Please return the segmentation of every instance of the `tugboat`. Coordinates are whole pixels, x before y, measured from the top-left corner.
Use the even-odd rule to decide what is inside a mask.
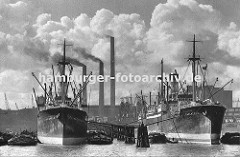
[[[37,103],[39,112],[37,119],[37,136],[40,142],[44,144],[74,145],[84,143],[86,142],[87,134],[87,113],[79,107],[82,107],[76,101],[80,95],[82,91],[87,85],[89,76],[88,76],[87,80],[81,89],[80,89],[76,95],[74,88],[73,91],[74,99],[68,97],[68,88],[71,82],[67,82],[65,78],[60,84],[60,96],[56,95],[55,98],[51,92],[47,93],[46,86],[46,82],[44,88],[40,82],[37,78],[33,72],[32,74],[40,85],[44,91],[45,95],[44,99],[41,99],[41,97],[37,98]],[[65,49],[67,45],[64,38],[63,49],[63,56],[62,61],[59,61],[58,64],[60,67],[61,73],[61,77],[67,78],[65,71],[66,67],[69,67],[69,73],[71,76],[73,69],[71,63],[66,60],[66,54]],[[56,89],[55,79],[54,81],[55,91]],[[55,78],[53,69],[53,79]],[[36,94],[34,89],[34,93],[36,97]]]

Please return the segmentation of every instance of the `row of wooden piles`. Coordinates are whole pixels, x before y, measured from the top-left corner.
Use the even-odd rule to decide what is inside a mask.
[[[133,144],[135,143],[135,139],[137,139],[137,147],[150,147],[148,133],[147,126],[144,126],[143,122],[141,125],[139,125],[137,133],[137,138],[135,138],[134,133],[134,127],[126,126],[118,126],[117,132],[116,135],[117,140],[124,141],[125,141],[126,144]]]

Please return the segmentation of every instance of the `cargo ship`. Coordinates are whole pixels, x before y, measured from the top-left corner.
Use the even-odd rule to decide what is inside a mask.
[[[87,80],[80,90],[73,87],[72,82],[69,82],[65,79],[59,82],[60,91],[58,96],[56,89],[56,84],[55,80],[54,69],[52,65],[53,73],[53,80],[54,78],[48,93],[47,91],[46,82],[45,87],[42,85],[34,73],[32,73],[35,78],[44,91],[44,96],[37,97],[34,89],[34,94],[36,98],[37,103],[39,112],[37,118],[37,136],[40,142],[46,144],[71,145],[81,144],[86,142],[87,132],[87,113],[81,109],[81,105],[78,101],[79,97],[81,94],[83,89],[86,88]],[[65,49],[67,45],[64,38],[63,49],[63,55],[62,60],[58,62],[59,67],[61,76],[65,78],[67,77],[65,70],[66,68],[70,69],[68,75],[72,75],[73,67],[67,59]],[[74,98],[69,98],[68,88],[72,87]],[[52,84],[55,88],[55,96],[53,96],[53,89]]]
[[[202,87],[197,86],[197,76],[196,72],[199,68],[203,73],[203,68],[200,64],[201,59],[200,56],[196,56],[195,48],[196,40],[194,34],[194,38],[191,42],[193,43],[193,51],[192,55],[188,59],[189,63],[192,63],[192,84],[187,92],[178,92],[180,91],[178,87],[179,83],[176,81],[175,76],[169,87],[168,82],[163,85],[163,78],[162,81],[162,87],[167,87],[166,93],[166,97],[162,96],[164,95],[163,89],[161,92],[162,93],[159,100],[161,108],[159,113],[155,112],[156,117],[146,115],[146,124],[149,125],[149,130],[155,130],[165,132],[168,138],[172,138],[176,139],[181,142],[192,143],[200,143],[219,144],[223,121],[225,113],[226,108],[221,104],[217,102],[213,102],[212,99],[213,95],[218,93],[213,93],[209,92],[210,96],[206,99],[202,96],[202,101],[200,96],[206,93],[204,84],[205,82],[205,78],[203,78],[202,83]],[[178,76],[177,72],[171,75]],[[233,81],[231,79],[225,86]],[[201,67],[197,67],[198,64]],[[168,92],[171,91],[171,93]]]
[[[149,98],[141,93],[141,95],[136,95],[137,100],[134,106],[136,106],[133,112],[138,117],[134,120],[141,121],[148,126],[149,132],[164,132],[168,138],[176,140],[176,138],[179,142],[188,143],[200,143],[219,144],[223,121],[226,109],[223,105],[218,103],[211,100],[214,94],[207,90],[210,96],[205,100],[205,96],[201,97],[199,96],[206,95],[206,87],[204,87],[204,83],[205,79],[203,80],[201,85],[193,79],[192,86],[188,86],[187,90],[183,89],[183,84],[179,81],[177,83],[176,76],[178,79],[178,74],[175,69],[175,73],[172,73],[168,76],[173,78],[171,82],[164,78],[158,78],[162,80],[160,84],[161,89],[154,96],[150,91]],[[194,34],[194,38],[191,42],[193,43],[193,51],[192,55],[188,59],[190,65],[192,65],[192,78],[195,78],[197,69],[204,68],[204,67],[197,68],[196,65],[200,65],[200,56],[196,57],[195,48],[196,40]],[[128,98],[128,101],[125,100],[121,102],[121,105],[124,106],[130,102]],[[162,61],[161,76],[163,76],[163,59]],[[232,82],[231,79],[226,85]],[[128,117],[132,113],[128,113]],[[153,101],[153,96],[155,98]]]

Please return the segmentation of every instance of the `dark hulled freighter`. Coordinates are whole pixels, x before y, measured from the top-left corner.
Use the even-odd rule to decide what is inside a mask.
[[[38,128],[37,134],[38,138],[41,143],[50,144],[70,145],[79,144],[85,142],[87,135],[87,123],[86,119],[87,117],[87,113],[81,109],[81,105],[77,100],[81,93],[83,88],[78,90],[77,94],[75,93],[75,89],[73,89],[73,93],[74,97],[73,99],[68,96],[68,89],[71,84],[64,79],[60,84],[60,89],[61,87],[60,95],[53,96],[52,92],[47,92],[45,83],[45,87],[42,86],[36,77],[33,72],[33,75],[36,79],[45,92],[45,96],[35,98],[36,99],[38,106],[39,111],[37,119],[37,130]],[[66,61],[65,52],[66,43],[64,39],[63,50],[63,60],[58,62],[61,72],[60,72],[62,77],[63,75],[66,79],[65,68],[69,67],[70,70],[68,75],[71,75],[73,69],[70,62]],[[55,79],[53,83],[56,91]],[[54,68],[53,71],[53,79],[54,77]],[[49,89],[52,91],[52,88]]]
[[[191,88],[184,92],[180,92],[179,85],[180,84],[182,89],[182,84],[173,79],[173,82],[170,83],[163,78],[161,82],[161,91],[156,95],[153,106],[152,103],[154,95],[150,96],[150,101],[147,101],[144,95],[140,96],[137,96],[137,102],[134,116],[137,116],[139,120],[143,121],[148,127],[149,131],[160,132],[166,133],[167,137],[177,139],[181,142],[194,143],[204,143],[219,144],[220,136],[222,129],[222,125],[225,112],[226,108],[218,103],[212,102],[211,97],[205,100],[204,98],[201,100],[199,95],[203,95],[206,88],[205,86],[201,91],[194,78]],[[195,50],[195,43],[197,42],[194,34],[193,47],[193,54],[188,59],[189,62],[192,63],[192,69],[193,79],[196,75],[196,65],[199,64],[200,66],[200,57],[196,57]],[[122,100],[121,106],[125,107],[132,103],[131,102],[130,97],[126,97],[126,100]],[[130,112],[126,114],[128,117],[132,117]],[[161,76],[163,76],[163,67],[161,70]],[[178,75],[176,71],[175,73],[170,75]],[[163,66],[163,60],[162,63],[162,68]],[[228,82],[229,84],[232,80]]]
[[[167,137],[177,139],[181,142],[192,143],[204,143],[219,144],[220,137],[221,133],[223,120],[225,111],[225,107],[216,104],[212,102],[203,102],[193,103],[185,101],[177,100],[169,100],[167,106],[168,104],[169,109],[165,110],[166,111],[161,112],[160,116],[154,118],[150,116],[147,118],[146,122],[149,127],[149,131],[160,131],[166,133]],[[163,121],[159,124],[156,122]],[[156,125],[151,125],[154,124]]]
[[[196,74],[196,70],[198,70],[196,65],[200,65],[200,57],[197,57],[195,53],[195,43],[197,42],[194,34],[194,40],[192,41],[193,45],[193,54],[188,59],[189,62],[192,63],[192,75],[193,81],[191,90],[190,94],[183,93],[179,93],[176,89],[174,90],[175,86],[179,83],[175,80],[171,83],[172,85],[171,94],[167,95],[166,100],[162,99],[161,114],[155,118],[151,118],[151,116],[146,117],[147,119],[147,124],[151,124],[157,121],[163,121],[158,125],[149,125],[149,129],[156,129],[161,131],[166,132],[168,137],[171,138],[177,139],[182,142],[189,142],[204,143],[219,144],[220,136],[221,133],[223,120],[226,108],[218,103],[212,102],[212,94],[210,93],[209,99],[201,100],[199,95],[205,91],[204,86],[204,79],[203,82],[203,90],[197,90]],[[166,87],[168,93],[168,84]],[[231,80],[229,83],[233,81]],[[177,75],[177,73],[174,74]]]

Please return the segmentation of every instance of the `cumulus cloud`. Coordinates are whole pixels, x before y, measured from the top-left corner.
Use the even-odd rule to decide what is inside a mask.
[[[216,77],[219,77],[220,83],[217,85],[220,86],[224,84],[232,78],[237,82],[239,81],[237,75],[231,75],[231,73],[237,73],[236,68],[238,68],[240,62],[238,52],[239,54],[239,30],[236,24],[232,22],[227,28],[221,23],[222,17],[219,11],[213,8],[211,5],[201,4],[193,0],[168,0],[167,2],[156,6],[153,12],[149,30],[146,37],[148,50],[150,50],[148,57],[149,62],[159,62],[159,58],[164,58],[167,65],[172,71],[175,67],[183,75],[185,67],[187,61],[183,59],[192,54],[192,45],[185,40],[192,40],[194,34],[196,34],[197,40],[199,39],[204,42],[197,44],[197,54],[204,58],[203,62],[208,64],[209,75],[207,75],[209,82],[213,82]],[[231,86],[236,92],[239,88]],[[234,94],[234,98],[238,95]]]
[[[179,0],[169,0],[164,4],[160,4],[156,6],[153,12],[151,22],[151,27],[147,33],[148,49],[154,52],[150,57],[150,61],[153,58],[158,58],[162,56],[168,60],[172,60],[172,64],[178,65],[183,63],[178,59],[188,55],[190,51],[190,45],[185,42],[193,38],[193,34],[197,34],[198,38],[204,37],[202,40],[206,40],[207,37],[210,38],[218,31],[220,18],[219,13],[210,6],[206,5],[200,4],[193,0],[189,1]]]
[[[9,69],[16,71],[24,70],[29,72],[33,71],[38,72],[47,68],[51,63],[51,58],[52,58],[62,52],[62,48],[61,44],[64,38],[66,38],[68,42],[73,44],[74,48],[67,48],[68,53],[66,54],[70,57],[74,57],[88,64],[88,68],[98,73],[98,69],[97,64],[85,59],[83,54],[73,50],[79,47],[85,49],[89,56],[93,56],[98,57],[106,63],[105,72],[109,73],[109,57],[110,45],[109,38],[105,35],[112,35],[116,37],[116,52],[117,68],[124,70],[128,70],[128,66],[132,66],[125,63],[137,62],[133,58],[136,52],[141,50],[142,41],[145,33],[145,24],[138,14],[132,14],[128,15],[126,14],[114,15],[110,10],[102,9],[96,12],[96,15],[91,18],[85,14],[81,14],[77,17],[72,19],[66,16],[61,17],[58,21],[52,20],[51,14],[44,13],[34,16],[27,15],[27,19],[19,19],[19,22],[9,19],[7,24],[19,24],[21,26],[28,24],[28,27],[24,27],[12,33],[9,32],[11,26],[9,25],[8,30],[3,30],[0,37],[1,37],[2,50],[4,55],[5,61],[2,65],[2,71],[4,72]],[[27,14],[30,4],[20,1],[12,4],[5,2],[6,6],[5,10],[10,12],[12,7],[15,7],[16,12],[19,12],[19,16]],[[97,92],[98,85],[94,85],[96,86],[91,88]],[[31,87],[25,84],[29,92],[31,92]],[[126,64],[126,67],[122,68],[121,62],[122,63]],[[6,18],[6,14],[2,14],[3,19]],[[28,76],[30,80],[32,76]],[[12,17],[13,20],[16,17]],[[130,60],[126,60],[127,57]],[[23,87],[19,87],[20,90]]]
[[[239,30],[234,22],[232,22],[226,29],[219,33],[218,41],[218,45],[219,49],[226,51],[232,56],[235,57],[240,58],[240,54],[239,56],[240,50],[240,30]]]
[[[38,26],[43,26],[45,24],[49,21],[51,20],[51,14],[44,13],[39,15],[37,16],[39,17],[37,17],[35,26],[40,27]]]
[[[98,64],[88,59],[83,55],[93,56],[102,60],[105,66],[105,74],[110,74],[110,46],[109,35],[115,37],[116,67],[116,71],[125,74],[160,74],[160,60],[164,57],[165,68],[165,72],[170,73],[176,68],[180,73],[184,73],[187,64],[185,58],[189,56],[192,52],[192,45],[185,40],[192,40],[193,34],[197,34],[197,38],[204,41],[197,45],[197,53],[204,57],[205,63],[209,63],[210,80],[212,80],[217,76],[222,77],[222,85],[230,76],[238,79],[238,75],[230,75],[231,72],[235,72],[240,65],[238,52],[240,52],[239,39],[240,31],[236,23],[232,22],[227,27],[222,25],[221,20],[221,13],[210,5],[200,3],[194,0],[169,0],[165,3],[161,3],[156,6],[152,13],[150,28],[146,28],[145,22],[142,19],[139,14],[134,13],[130,14],[122,14],[116,15],[112,11],[105,9],[99,9],[93,17],[83,13],[76,17],[72,18],[65,16],[53,20],[51,13],[44,13],[39,9],[35,8],[29,1],[17,1],[13,4],[8,1],[1,1],[0,10],[0,40],[1,74],[6,78],[15,72],[24,78],[22,84],[15,87],[19,89],[5,88],[11,84],[4,84],[4,88],[0,89],[1,93],[5,89],[16,93],[20,91],[31,92],[33,85],[25,83],[34,79],[26,73],[42,71],[48,73],[52,63],[52,59],[62,53],[62,42],[65,37],[68,44],[72,44],[72,47],[67,47],[67,56],[87,65],[88,71],[93,71],[94,74],[98,74]],[[133,93],[138,92],[142,89],[146,92],[159,88],[157,83],[117,83],[116,100],[129,93]],[[90,86],[92,93],[98,93],[98,84]],[[95,95],[90,102],[97,105],[98,99]],[[109,83],[106,83],[105,92],[109,92]],[[107,103],[109,103],[109,95],[105,94]],[[20,77],[10,80],[15,83]],[[81,72],[80,68],[76,67],[77,73]],[[76,51],[76,49],[84,50],[84,53],[81,51]],[[220,66],[222,70],[218,70]]]

